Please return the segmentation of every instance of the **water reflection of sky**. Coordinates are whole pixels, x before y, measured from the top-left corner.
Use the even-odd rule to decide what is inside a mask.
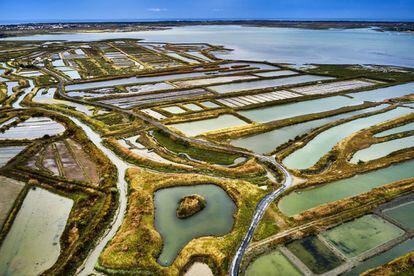
[[[205,42],[224,45],[235,50],[222,56],[227,58],[261,60],[266,60],[278,62],[286,62],[298,64],[309,63],[346,63],[369,64],[389,64],[414,67],[414,56],[412,52],[414,45],[414,35],[409,33],[387,32],[381,32],[370,29],[353,29],[341,30],[337,29],[319,30],[296,29],[290,28],[247,27],[235,26],[189,26],[187,27],[178,27],[163,31],[98,33],[38,35],[18,38],[6,38],[10,40],[14,39],[47,40],[57,39],[66,40],[78,40],[82,41],[121,38],[143,38],[148,41],[171,42]]]

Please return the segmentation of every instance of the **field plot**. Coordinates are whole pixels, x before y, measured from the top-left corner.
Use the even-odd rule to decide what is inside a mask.
[[[211,93],[203,89],[191,89],[193,90],[188,90],[172,92],[167,92],[150,94],[144,95],[127,97],[104,100],[100,100],[101,103],[113,105],[124,109],[128,109],[132,108],[136,106],[141,106],[147,104],[152,104],[179,100],[208,95]]]
[[[404,234],[404,231],[379,217],[374,215],[367,215],[352,221],[341,225],[329,230],[321,235],[336,247],[344,254],[348,257],[353,257],[357,256]]]
[[[226,106],[234,108],[243,107],[261,103],[277,101],[287,99],[299,97],[302,95],[291,92],[282,90],[281,91],[271,92],[251,95],[231,97],[227,98],[218,99],[217,101],[221,103]]]
[[[8,215],[10,211],[14,204],[17,197],[23,188],[24,187],[24,183],[17,181],[13,179],[2,176],[0,176],[0,195],[1,193],[0,202],[0,228],[2,228],[3,224],[7,218]]]
[[[46,135],[52,136],[61,134],[65,131],[65,127],[62,124],[58,123],[51,119],[46,117],[32,117],[21,123],[8,129],[4,133],[0,133],[0,140],[9,139],[18,140],[27,139],[31,140],[41,138]]]
[[[70,139],[56,142],[47,146],[40,152],[27,161],[26,166],[32,169],[42,170],[54,175],[64,177],[68,179],[82,181],[90,183],[95,186],[99,184],[100,177],[99,174],[99,169],[89,156],[83,151],[81,145]]]
[[[374,86],[379,84],[380,82],[375,81],[371,80],[367,80],[349,80],[320,84],[291,88],[292,91],[307,95],[322,94],[327,94],[340,92],[349,90],[358,89]]]

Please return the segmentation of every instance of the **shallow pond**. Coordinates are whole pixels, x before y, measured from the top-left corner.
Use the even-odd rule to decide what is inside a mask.
[[[65,127],[61,124],[49,118],[45,117],[31,117],[25,121],[7,129],[4,133],[0,133],[0,140],[7,139],[13,139],[17,140],[24,139],[28,139],[32,140],[34,139],[41,138],[45,135],[51,136],[61,134],[65,131]]]
[[[405,203],[398,206],[387,209],[383,211],[384,214],[389,217],[401,224],[404,227],[406,227],[410,229],[414,229],[414,201],[410,201],[412,202]]]
[[[70,212],[73,204],[72,200],[55,194],[43,189],[37,188],[29,191],[15,219],[11,228],[2,244],[0,251],[0,275],[37,275],[49,268],[55,263],[60,253],[60,238],[63,232]]]
[[[182,132],[188,136],[196,136],[203,133],[210,131],[238,126],[247,125],[247,123],[236,117],[232,115],[226,115],[221,115],[216,118],[202,120],[182,123],[174,124],[168,126],[170,126],[177,129]]]
[[[373,135],[375,137],[382,137],[393,134],[408,131],[410,131],[414,130],[414,122],[410,123],[408,123],[404,125],[390,129],[387,130]]]
[[[299,192],[292,192],[281,199],[278,205],[282,213],[288,216],[292,216],[300,213],[304,211],[323,204],[328,203],[348,197],[350,197],[369,191],[374,188],[397,181],[414,177],[414,160],[411,160],[374,171],[363,174],[357,175],[353,177],[332,182],[318,187],[302,190]]]
[[[311,75],[299,75],[301,76],[286,77],[284,78],[270,79],[253,81],[236,83],[227,84],[211,86],[207,87],[210,89],[221,94],[225,94],[239,91],[243,91],[259,89],[269,88],[273,87],[274,88],[287,85],[300,84],[310,82],[333,79],[332,77],[328,77]]]
[[[330,229],[321,235],[325,238],[342,252],[346,256],[351,258],[355,257],[404,234],[403,230],[375,215],[367,215],[362,217]]]
[[[7,88],[7,96],[10,96],[14,94],[13,88],[18,86],[20,84],[17,82],[8,81],[10,82],[6,82]]]
[[[377,159],[386,156],[391,153],[400,150],[412,147],[414,147],[414,137],[412,136],[392,140],[381,143],[374,144],[364,149],[357,151],[353,156],[350,161],[350,162],[355,164],[361,161],[365,162]]]
[[[298,74],[297,72],[289,70],[281,70],[277,71],[263,72],[255,73],[255,75],[262,77],[278,77],[283,76],[294,75]]]
[[[363,103],[360,101],[341,96],[335,96],[333,97],[325,98],[293,103],[278,105],[262,108],[258,108],[239,112],[241,115],[246,117],[253,121],[262,123],[294,117],[309,114],[322,112],[337,109],[346,106],[351,106]]]
[[[236,206],[232,200],[224,190],[218,186],[210,184],[205,185],[185,186],[167,188],[156,191],[154,196],[155,214],[155,226],[157,230],[161,235],[163,242],[163,246],[161,254],[158,259],[159,263],[164,266],[171,265],[179,252],[189,241],[197,237],[214,235],[215,236],[221,236],[230,232],[233,226],[234,220],[233,215],[236,210]],[[176,210],[181,197],[196,194],[203,196],[207,203],[206,207],[198,213],[185,219],[179,219],[176,214]]]
[[[303,275],[299,271],[280,251],[276,250],[268,254],[261,256],[252,262],[248,267],[246,271],[246,276],[283,276],[287,275],[292,276],[296,276]]]
[[[412,251],[414,247],[414,239],[410,239],[405,241],[382,253],[364,261],[360,264],[348,272],[344,273],[345,276],[358,276],[363,272],[376,267],[384,264],[394,259],[404,255]]]
[[[283,160],[283,163],[288,167],[294,169],[305,169],[310,167],[317,163],[318,160],[326,154],[340,141],[350,135],[361,130],[389,120],[394,119],[412,112],[410,109],[400,107],[395,109],[382,113],[354,120],[328,129],[329,130],[324,131],[316,136],[303,147],[295,151]]]
[[[10,146],[6,147],[0,147],[0,168],[7,164],[8,162],[22,151],[24,150],[25,146]]]
[[[364,113],[370,112],[381,109],[385,107],[385,105],[379,105],[381,106],[370,108],[349,112],[337,115],[316,120],[314,120],[277,129],[270,131],[251,136],[239,138],[231,141],[230,143],[235,146],[245,148],[251,150],[256,153],[262,154],[271,152],[281,145],[296,137],[304,134],[316,128],[334,121]]]
[[[410,82],[410,83],[403,84],[389,87],[376,89],[363,92],[352,93],[348,95],[356,99],[363,101],[381,102],[387,99],[399,97],[413,93],[414,93],[414,82]]]
[[[341,264],[342,260],[338,257],[320,240],[315,236],[309,236],[303,239],[294,241],[286,245],[287,248],[306,265],[310,270],[316,274],[321,274],[333,269]]]
[[[170,106],[168,107],[163,107],[162,109],[172,114],[181,114],[186,112],[185,110],[180,107],[176,106]]]

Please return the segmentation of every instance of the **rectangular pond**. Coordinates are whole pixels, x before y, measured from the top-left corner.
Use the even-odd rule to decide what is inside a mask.
[[[371,258],[364,261],[349,271],[343,274],[345,276],[358,276],[363,273],[363,272],[376,267],[382,265],[408,253],[412,251],[414,247],[414,239],[409,239],[397,245],[390,249]]]
[[[40,274],[52,266],[57,260],[60,253],[60,238],[64,230],[73,204],[72,200],[55,194],[43,189],[37,188],[35,190],[31,189],[26,196],[22,205],[18,212],[11,228],[7,234],[0,248],[0,275],[36,275]]]
[[[326,239],[341,251],[346,256],[350,258],[358,256],[404,234],[403,230],[375,215],[366,215],[364,216],[333,228],[321,234]]]
[[[316,136],[303,147],[295,151],[284,159],[283,162],[287,167],[294,169],[305,169],[311,167],[317,163],[319,159],[329,152],[338,142],[350,135],[361,130],[398,117],[411,113],[413,111],[408,108],[398,107],[398,108],[382,113],[354,120],[328,129],[329,130],[324,131]]]
[[[220,85],[210,86],[208,88],[220,94],[224,94],[241,91],[245,91],[258,89],[271,88],[276,88],[282,86],[312,82],[333,79],[332,77],[319,76],[311,75],[299,75],[301,76],[286,77],[284,78],[270,79],[253,81],[237,83]]]
[[[349,112],[316,120],[314,120],[302,123],[284,127],[270,131],[246,137],[239,138],[231,141],[230,143],[235,146],[245,148],[250,150],[256,153],[262,154],[271,152],[281,145],[296,137],[304,134],[316,128],[334,121],[364,113],[370,112],[381,109],[385,107],[385,105],[379,105],[381,106],[366,109]]]
[[[341,96],[335,96],[326,98],[305,101],[301,102],[278,105],[262,108],[258,108],[239,112],[241,115],[246,117],[253,121],[262,123],[294,117],[308,114],[317,113],[323,112],[336,109],[347,106],[352,106],[362,104],[362,101],[356,100]]]
[[[259,276],[280,275],[299,276],[303,274],[297,269],[278,249],[268,254],[261,256],[252,262],[248,267],[246,271],[246,276]]]
[[[414,230],[414,201],[412,201],[400,205],[398,206],[383,210],[383,213],[387,216],[401,224],[402,226],[407,228],[411,230]]]
[[[196,136],[203,133],[211,131],[239,126],[247,125],[247,123],[236,117],[233,115],[224,114],[226,115],[221,115],[215,118],[189,122],[174,124],[168,125],[182,132],[188,136]]]
[[[282,213],[288,216],[292,216],[317,206],[327,203],[333,202],[347,197],[351,197],[369,191],[374,188],[397,181],[414,177],[414,160],[410,160],[402,163],[397,164],[381,169],[354,176],[350,178],[340,180],[332,182],[312,188],[302,190],[299,192],[293,192],[283,197],[279,202],[278,206]]]
[[[294,241],[286,245],[287,248],[309,268],[313,273],[317,274],[321,274],[333,269],[341,264],[342,260],[337,256],[320,240],[315,236],[309,236],[303,239]]]

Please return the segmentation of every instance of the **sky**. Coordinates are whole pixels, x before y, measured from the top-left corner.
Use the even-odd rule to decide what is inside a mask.
[[[136,21],[154,19],[162,20],[173,19],[282,19],[325,20],[329,19],[348,20],[356,19],[363,20],[393,20],[414,21],[414,0],[0,0],[0,7],[1,13],[0,22],[39,22],[77,20],[132,20]]]

